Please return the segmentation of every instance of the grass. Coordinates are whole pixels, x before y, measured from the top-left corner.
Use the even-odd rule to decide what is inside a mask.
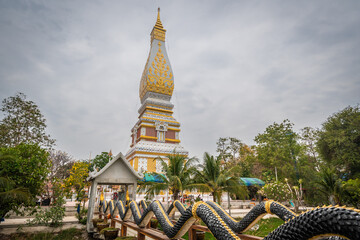
[[[278,218],[269,218],[267,219],[262,219],[256,224],[260,226],[259,227],[257,230],[250,230],[243,233],[246,234],[260,237],[264,237],[266,236],[271,232],[284,223],[284,221]],[[205,239],[208,240],[215,240],[215,238],[210,232],[206,232],[205,235]],[[187,233],[181,238],[188,240],[188,233]],[[205,225],[201,220],[200,225]],[[238,220],[240,220],[240,218],[235,219]]]
[[[216,238],[211,234],[213,233],[207,232],[205,234],[205,238],[203,239],[210,240],[216,240]],[[181,238],[188,240],[189,238],[188,233],[187,233]]]
[[[266,236],[271,232],[284,223],[284,221],[278,218],[269,218],[267,219],[262,219],[257,223],[259,226],[260,227],[256,230],[252,230],[250,229],[249,231],[245,232],[245,234],[257,236],[261,237],[265,237]]]

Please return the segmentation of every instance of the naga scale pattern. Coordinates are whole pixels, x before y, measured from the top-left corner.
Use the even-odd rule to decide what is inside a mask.
[[[145,227],[154,215],[155,215],[164,232],[169,238],[176,239],[181,238],[189,229],[196,220],[200,219],[205,223],[216,239],[222,240],[233,239],[241,239],[236,233],[243,233],[249,229],[266,214],[274,214],[286,222],[263,239],[266,240],[306,240],[325,239],[338,240],[343,239],[360,240],[360,210],[337,206],[325,206],[316,208],[297,215],[289,209],[281,204],[272,200],[260,203],[250,210],[250,211],[242,220],[237,221],[233,218],[220,206],[216,203],[209,201],[205,202],[201,201],[194,204],[187,208],[178,200],[173,202],[167,211],[158,199],[148,205],[142,200],[138,205],[134,200],[126,205],[121,201],[115,201],[111,200],[102,202],[99,210],[106,214],[108,210],[113,218],[117,212],[123,221],[129,221],[131,218],[140,227]],[[175,224],[169,219],[178,210],[181,215]]]

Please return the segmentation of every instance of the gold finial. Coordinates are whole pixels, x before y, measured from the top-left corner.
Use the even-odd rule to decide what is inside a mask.
[[[156,23],[152,31],[151,36],[151,42],[154,38],[155,39],[162,41],[165,41],[165,34],[166,30],[164,29],[160,19],[160,8],[158,8],[158,11]]]
[[[157,20],[155,26],[156,27],[162,29],[163,29],[163,28],[160,18],[160,8],[159,6],[158,11]]]

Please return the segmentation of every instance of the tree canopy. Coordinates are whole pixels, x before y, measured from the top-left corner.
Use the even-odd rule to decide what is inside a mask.
[[[279,179],[284,179],[285,177],[293,179],[299,178],[299,171],[298,167],[297,160],[301,151],[301,145],[297,142],[298,134],[293,131],[293,123],[286,119],[281,124],[274,123],[266,128],[265,132],[257,135],[254,140],[257,144],[256,149],[258,156],[259,161],[267,168],[273,173],[276,171],[273,170],[276,166],[277,170]]]
[[[98,171],[100,170],[110,161],[112,160],[112,154],[108,152],[103,152],[100,154],[96,155],[94,159],[91,160],[89,168],[90,171],[94,171],[96,168]]]
[[[11,210],[17,210],[18,206],[20,206],[24,203],[28,203],[31,199],[31,193],[30,195],[28,188],[18,187],[15,186],[15,182],[5,177],[0,177],[0,218],[2,218]]]
[[[0,214],[2,218],[9,210],[13,210],[18,213],[25,209],[21,208],[24,207],[32,206],[34,202],[35,197],[43,192],[44,187],[49,171],[50,163],[48,160],[48,153],[37,144],[29,144],[21,143],[14,147],[4,147],[0,148]]]
[[[75,190],[75,192],[77,200],[81,202],[84,199],[85,195],[85,187],[91,185],[86,180],[89,175],[89,163],[85,161],[78,161],[73,164],[71,169],[70,172],[70,176],[67,178],[63,180],[63,182],[62,186],[65,192],[68,196],[72,196],[72,190]]]
[[[213,197],[213,201],[221,203],[221,197],[223,192],[228,192],[236,195],[243,198],[247,195],[247,191],[245,187],[240,184],[239,178],[235,176],[235,173],[239,171],[240,166],[234,166],[230,168],[225,167],[221,162],[221,157],[216,158],[212,156],[205,152],[204,157],[204,163],[199,165],[194,178],[195,183],[192,185],[201,191],[206,192],[211,192]]]
[[[223,161],[228,162],[230,161],[235,162],[236,160],[239,156],[239,151],[243,144],[240,140],[234,137],[229,137],[223,138],[225,137],[220,137],[216,144],[217,144],[217,150],[216,150],[219,154],[219,156]]]
[[[44,117],[40,111],[37,105],[32,101],[26,100],[26,95],[22,93],[19,93],[14,96],[9,97],[3,100],[1,110],[5,116],[0,123],[0,146],[4,146],[13,147],[18,145],[21,143],[36,143],[41,146],[48,147],[54,146],[55,140],[45,133],[46,125],[46,121]]]
[[[360,177],[360,111],[359,106],[353,107],[349,106],[329,117],[326,122],[323,123],[322,128],[319,133],[319,139],[317,143],[318,150],[320,155],[325,162],[335,167],[339,173],[342,173],[345,178]]]
[[[43,190],[43,187],[48,176],[51,163],[48,160],[48,152],[37,144],[27,144],[21,143],[15,147],[9,148],[0,148],[0,159],[1,157],[0,166],[0,173],[2,177],[6,177],[13,181],[15,185],[15,188],[19,187],[23,187],[28,189],[32,196],[40,195]]]

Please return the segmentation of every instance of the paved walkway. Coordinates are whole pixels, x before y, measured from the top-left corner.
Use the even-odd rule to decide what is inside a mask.
[[[76,222],[65,222],[64,220],[64,224],[60,227],[56,227],[38,226],[29,226],[22,224],[18,224],[18,221],[9,221],[6,225],[2,223],[0,225],[0,234],[4,234],[7,235],[15,233],[24,232],[29,232],[33,233],[38,232],[59,232],[65,229],[71,228],[84,229],[85,229],[85,225],[78,224],[76,218]]]
[[[70,213],[70,216],[65,216],[63,220],[64,226],[53,228],[55,227],[39,226],[32,226],[26,225],[27,221],[33,219],[32,217],[28,217],[14,216],[10,218],[5,218],[5,221],[0,223],[0,234],[5,234],[7,235],[18,232],[57,232],[61,231],[65,229],[72,228],[74,227],[80,229],[84,228],[85,230],[85,225],[78,224],[78,220],[75,216],[76,211],[73,211],[72,208],[76,206],[76,202],[66,202],[65,206],[67,209],[67,214]],[[70,212],[68,210],[70,208]]]
[[[4,219],[6,220],[0,224],[0,232],[2,228],[16,228],[19,226],[25,226],[28,220],[34,219],[32,218],[12,218],[8,219]],[[67,224],[74,223],[78,223],[78,219],[74,216],[66,216],[63,218],[63,222]]]

